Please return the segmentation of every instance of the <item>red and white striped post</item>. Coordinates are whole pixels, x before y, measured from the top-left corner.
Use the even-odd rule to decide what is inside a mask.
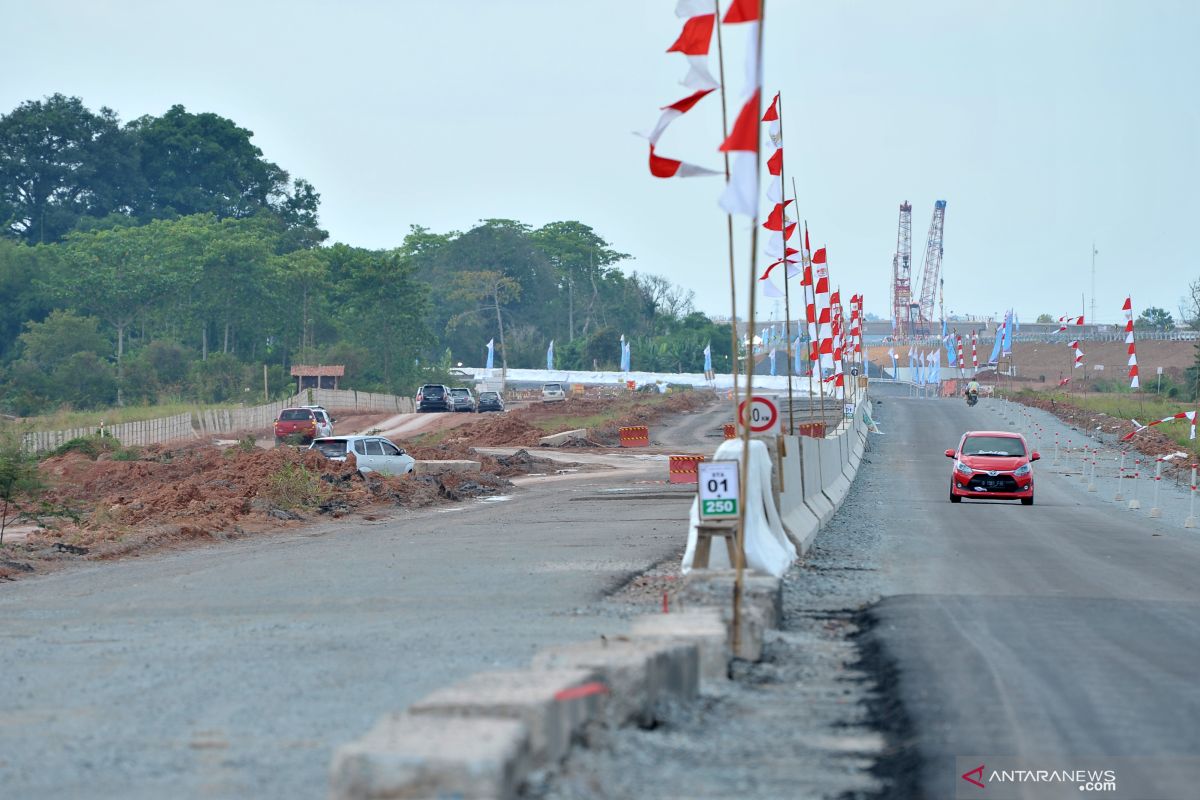
[[[1156,457],[1156,471],[1154,479],[1154,489],[1153,504],[1148,515],[1152,518],[1159,518],[1163,515],[1159,504],[1159,496],[1163,459],[1162,457]]]
[[[1133,510],[1140,509],[1140,502],[1137,497],[1138,491],[1138,487],[1140,480],[1140,470],[1141,458],[1135,458],[1133,493],[1132,497],[1128,503],[1128,509]]]
[[[1124,488],[1123,481],[1125,477],[1125,465],[1126,453],[1122,451],[1120,460],[1120,464],[1118,474],[1118,482],[1115,494],[1113,498],[1115,502],[1121,502],[1124,500],[1123,489]]]
[[[1195,528],[1196,524],[1194,511],[1195,505],[1195,499],[1197,491],[1197,463],[1192,463],[1191,468],[1190,493],[1189,504],[1189,514],[1184,522],[1184,528]]]

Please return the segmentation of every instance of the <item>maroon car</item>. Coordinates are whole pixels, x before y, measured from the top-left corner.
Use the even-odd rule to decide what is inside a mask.
[[[982,499],[1017,499],[1024,505],[1032,505],[1034,501],[1034,484],[1031,463],[1040,459],[1040,454],[1030,450],[1023,436],[1019,433],[996,431],[972,431],[964,434],[957,448],[945,450],[945,456],[955,459],[950,482],[950,502],[959,503],[963,498]]]

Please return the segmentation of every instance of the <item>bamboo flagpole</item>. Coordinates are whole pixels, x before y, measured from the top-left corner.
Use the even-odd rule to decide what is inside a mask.
[[[786,183],[784,159],[780,158],[779,169],[780,198],[785,210],[781,215],[780,231],[784,272],[785,327],[787,364],[788,389],[787,393],[788,405],[789,435],[795,435],[793,384],[793,355],[790,322],[789,262],[787,256],[787,245],[788,231],[786,219],[786,198],[785,191]],[[784,136],[782,102],[782,92],[777,93],[776,110],[778,119],[779,135],[778,147],[783,148]],[[794,202],[798,203],[798,198],[794,198]]]
[[[738,384],[738,345],[735,260],[733,223],[733,214],[726,212],[728,261],[731,302],[731,362],[732,396],[734,415],[736,421],[740,403]],[[722,125],[722,142],[728,137],[727,97],[723,54],[722,31],[722,22],[719,0],[714,0],[714,19],[717,43]],[[728,185],[731,176],[729,152],[724,152],[724,164],[725,180]]]

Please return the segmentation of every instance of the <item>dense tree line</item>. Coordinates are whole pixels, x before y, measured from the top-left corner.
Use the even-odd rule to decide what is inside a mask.
[[[628,259],[582,222],[565,221],[534,228],[512,220],[485,220],[466,232],[435,233],[415,226],[397,247],[378,251],[327,243],[318,225],[319,196],[313,186],[266,160],[251,140],[252,133],[215,114],[194,114],[180,107],[123,125],[108,108],[94,114],[77,98],[57,96],[25,103],[0,119],[0,376],[0,403],[8,413],[28,414],[65,404],[77,407],[171,399],[214,401],[260,397],[264,364],[273,395],[287,391],[292,363],[345,363],[350,382],[358,388],[406,392],[458,362],[481,365],[487,340],[497,340],[497,359],[513,367],[542,367],[552,338],[558,368],[616,368],[621,334],[631,339],[636,369],[700,371],[709,341],[718,370],[729,363],[729,331],[692,310],[691,293],[653,275],[625,274],[617,266]]]

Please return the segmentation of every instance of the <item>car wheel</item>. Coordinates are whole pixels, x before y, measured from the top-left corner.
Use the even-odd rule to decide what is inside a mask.
[[[1030,506],[1034,504],[1034,498],[1035,497],[1031,496],[1026,498],[1021,498],[1020,502],[1023,505]]]
[[[951,493],[949,497],[951,503],[960,503],[963,497]]]

